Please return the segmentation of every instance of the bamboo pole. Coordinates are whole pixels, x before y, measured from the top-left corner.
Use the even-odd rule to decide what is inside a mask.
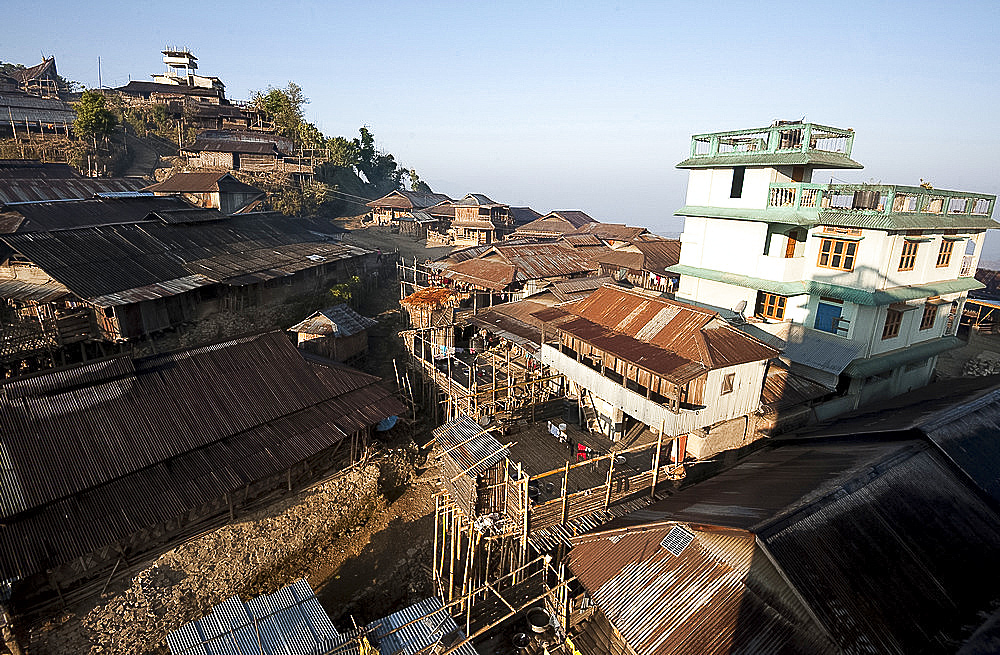
[[[615,459],[613,456],[609,461],[609,470],[607,478],[607,486],[605,500],[605,509],[609,508],[612,492],[612,483]]]
[[[437,580],[437,563],[438,541],[438,526],[440,507],[440,497],[435,496],[435,506],[434,525],[433,529],[434,535],[434,541],[432,553],[432,581],[436,586]]]
[[[660,455],[662,448],[662,444],[665,427],[665,418],[661,422],[661,427],[654,456],[651,489],[651,497],[655,497],[656,490],[656,486],[658,482],[659,467],[660,461]]]
[[[565,466],[562,484],[562,497],[561,520],[561,524],[565,525],[568,519],[568,475],[570,468],[570,464],[568,461]]]

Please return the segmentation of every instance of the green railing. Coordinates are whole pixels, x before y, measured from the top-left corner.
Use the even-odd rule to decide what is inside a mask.
[[[860,211],[887,214],[909,213],[955,215],[991,216],[997,196],[985,194],[896,185],[854,184],[828,184],[791,183],[787,184],[771,184],[769,188],[768,208],[793,210],[806,209],[841,210],[856,212]]]
[[[854,130],[837,128],[808,123],[778,123],[769,127],[694,135],[691,144],[691,157],[708,157],[745,152],[767,153],[804,151],[821,151],[839,153],[849,157],[853,146]]]

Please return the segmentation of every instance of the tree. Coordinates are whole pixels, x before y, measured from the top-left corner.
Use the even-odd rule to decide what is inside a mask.
[[[432,193],[432,189],[427,183],[420,179],[415,169],[410,168],[407,172],[407,177],[409,178],[410,188],[412,191],[424,193]]]
[[[304,96],[302,88],[293,82],[289,82],[284,89],[269,86],[265,92],[256,91],[252,96],[251,101],[254,108],[273,122],[278,129],[279,134],[301,142],[303,125],[306,125],[302,107],[309,101]]]
[[[98,92],[88,90],[83,93],[80,100],[76,107],[77,118],[74,123],[74,130],[78,136],[93,139],[95,146],[98,137],[107,138],[118,124],[117,116],[107,108],[104,95]]]

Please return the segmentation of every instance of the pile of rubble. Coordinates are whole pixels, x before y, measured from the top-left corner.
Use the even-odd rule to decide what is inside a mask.
[[[966,377],[976,377],[1000,374],[1000,357],[996,353],[984,352],[975,358],[968,361],[964,364],[962,371],[962,375]]]
[[[273,591],[307,575],[323,561],[337,558],[332,549],[344,549],[343,539],[364,527],[372,517],[387,510],[386,491],[407,483],[413,478],[412,447],[386,451],[370,463],[250,515],[237,518],[237,522],[201,536],[161,555],[148,567],[129,578],[114,581],[105,596],[95,604],[31,630],[30,653],[167,653],[166,634],[205,615],[213,606],[234,595],[248,598]]]

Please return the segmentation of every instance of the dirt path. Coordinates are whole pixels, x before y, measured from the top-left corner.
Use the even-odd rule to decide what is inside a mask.
[[[141,177],[153,179],[153,172],[159,164],[159,155],[153,148],[142,139],[136,136],[132,130],[129,130],[127,136],[127,147],[131,149],[133,154],[133,159],[131,165],[124,175],[127,177]]]

